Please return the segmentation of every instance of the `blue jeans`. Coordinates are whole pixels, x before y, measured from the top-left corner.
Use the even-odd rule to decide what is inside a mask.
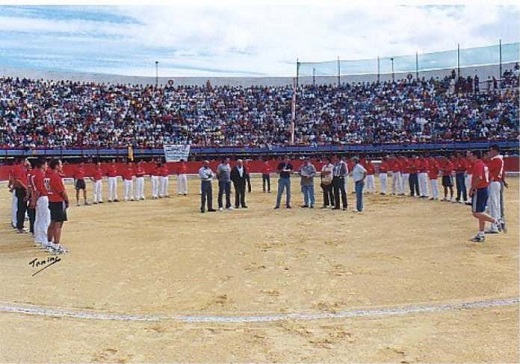
[[[286,190],[286,205],[288,206],[290,205],[291,195],[290,184],[291,186],[290,179],[291,178],[279,178],[278,183],[278,189],[276,203],[276,207],[280,207],[281,200],[284,189]]]
[[[314,186],[315,185],[303,185],[302,188],[302,192],[304,196],[304,205],[313,207],[315,205]]]
[[[364,181],[358,181],[356,182],[355,182],[356,202],[356,207],[357,211],[361,212],[363,209],[363,195]]]
[[[219,181],[218,186],[219,184],[218,201],[218,206],[219,208],[223,208],[223,203],[222,199],[224,193],[226,197],[226,206],[224,207],[228,208],[231,207],[230,195],[231,193],[231,181]]]

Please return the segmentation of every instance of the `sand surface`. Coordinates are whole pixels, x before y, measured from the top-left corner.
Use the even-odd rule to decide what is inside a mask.
[[[519,297],[518,179],[510,178],[511,187],[505,191],[509,234],[489,235],[485,244],[470,243],[478,222],[471,216],[469,206],[407,197],[367,195],[363,214],[353,213],[354,195],[349,193],[349,211],[298,208],[302,201],[297,178],[293,179],[293,209],[273,210],[276,194],[261,193],[261,179],[253,179],[253,192],[246,196],[249,209],[200,214],[199,181],[189,180],[189,196],[176,196],[174,176],[169,187],[172,198],[134,202],[106,203],[107,183],[104,182],[105,204],[70,208],[62,242],[71,251],[42,272],[28,263],[34,259],[44,260],[50,255],[35,248],[29,235],[18,235],[9,227],[11,197],[4,186],[0,191],[0,306],[48,310],[38,316],[0,311],[0,362],[411,362],[519,362],[519,306],[514,305],[377,316],[373,310],[441,305]],[[311,320],[293,318],[262,322],[222,322],[221,318],[271,317],[269,315],[337,313],[368,309],[367,317],[339,317]],[[154,322],[123,321],[123,315],[156,318]],[[209,317],[208,322],[183,322],[178,317]],[[54,317],[49,310],[62,310],[78,315],[70,317]],[[117,320],[99,320],[101,314],[112,314]],[[146,194],[150,196],[150,182],[146,180]],[[93,317],[81,318],[82,313],[91,313]],[[317,195],[317,206],[321,206],[321,194]]]

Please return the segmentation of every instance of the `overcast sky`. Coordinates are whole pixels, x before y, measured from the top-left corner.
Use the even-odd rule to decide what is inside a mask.
[[[296,59],[310,62],[341,59],[372,59],[378,56],[385,57],[456,49],[458,42],[462,48],[497,44],[499,38],[503,43],[518,42],[520,38],[520,7],[512,1],[477,1],[457,2],[455,6],[437,1],[376,2],[318,1],[202,1],[192,0],[173,3],[168,6],[142,6],[126,1],[124,5],[116,1],[107,5],[52,6],[46,5],[0,6],[0,67],[17,67],[50,70],[92,72],[145,76],[155,76],[155,61],[159,62],[159,76],[294,76]],[[101,4],[92,0],[89,4]],[[0,5],[8,3],[0,0]]]

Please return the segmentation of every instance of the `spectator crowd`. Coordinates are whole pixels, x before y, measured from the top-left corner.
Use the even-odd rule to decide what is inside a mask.
[[[284,145],[289,142],[293,91],[292,86],[196,86],[175,86],[171,84],[163,86],[121,85],[21,79],[0,77],[0,148],[118,147],[159,148],[165,143],[189,143],[194,146],[271,146]],[[517,140],[519,136],[517,125],[519,117],[519,73],[516,65],[513,70],[506,70],[501,80],[488,80],[481,83],[477,78],[459,79],[401,80],[395,82],[334,85],[302,85],[297,91],[295,143],[302,145],[368,144],[482,140]]]

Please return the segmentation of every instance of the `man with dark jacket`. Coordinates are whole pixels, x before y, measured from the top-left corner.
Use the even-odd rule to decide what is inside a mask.
[[[244,208],[248,208],[245,202],[245,198],[246,184],[248,177],[248,172],[241,159],[237,160],[237,165],[233,167],[230,174],[230,178],[233,183],[235,191],[235,209],[240,207]]]

